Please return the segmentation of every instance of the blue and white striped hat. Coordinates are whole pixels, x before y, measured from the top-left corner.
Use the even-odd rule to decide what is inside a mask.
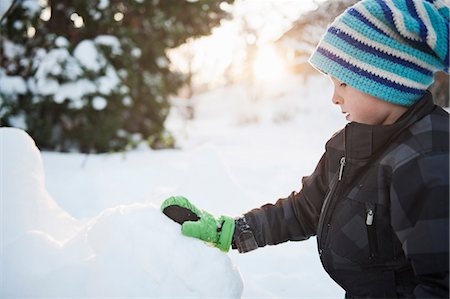
[[[450,6],[448,0],[363,0],[348,9],[332,23],[316,48],[309,61],[314,67],[361,91],[386,101],[405,106],[410,106],[422,97],[427,89],[433,82],[433,76],[436,71],[442,71],[449,72],[449,22]]]

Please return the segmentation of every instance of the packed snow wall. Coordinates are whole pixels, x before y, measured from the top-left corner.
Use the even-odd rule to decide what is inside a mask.
[[[1,220],[0,267],[1,281],[0,298],[6,298],[30,296],[47,297],[175,297],[240,297],[243,289],[242,277],[227,255],[214,248],[206,246],[200,241],[182,236],[179,225],[167,218],[160,212],[159,207],[149,203],[138,203],[110,208],[90,219],[76,219],[60,207],[46,191],[45,180],[41,155],[32,138],[22,130],[10,128],[0,128],[0,154]]]

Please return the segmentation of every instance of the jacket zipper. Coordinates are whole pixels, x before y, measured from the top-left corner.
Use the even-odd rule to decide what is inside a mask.
[[[366,225],[371,226],[373,225],[374,211],[375,210],[371,208],[367,208],[369,209],[366,209]]]
[[[378,243],[375,224],[374,222],[375,212],[376,212],[375,208],[375,204],[371,203],[366,203],[366,224],[368,240],[369,250],[369,258],[372,259],[376,258],[378,255]]]
[[[335,181],[329,193],[325,200],[323,208],[320,215],[318,227],[318,231],[320,234],[320,239],[318,243],[319,251],[319,255],[321,256],[323,251],[324,243],[326,239],[324,232],[324,224],[327,219],[328,221],[328,213],[330,209],[331,204],[335,199],[336,194],[341,181],[342,181],[343,177],[344,168],[346,163],[346,159],[344,155],[340,160],[340,164],[339,171],[336,179],[335,175]]]
[[[338,181],[341,181],[343,176],[343,171],[345,166],[345,162],[346,160],[344,155],[340,160],[340,167],[339,172]]]

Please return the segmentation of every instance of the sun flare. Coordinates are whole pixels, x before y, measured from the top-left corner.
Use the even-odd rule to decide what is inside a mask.
[[[258,50],[255,59],[253,63],[253,71],[257,80],[272,80],[280,78],[285,71],[285,67],[284,60],[280,56],[273,45],[262,45]]]

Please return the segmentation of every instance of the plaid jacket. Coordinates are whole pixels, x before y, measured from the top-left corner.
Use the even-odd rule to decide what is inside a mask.
[[[337,283],[345,289],[347,298],[365,297],[380,298],[415,297],[448,297],[449,293],[449,219],[449,114],[434,104],[428,92],[426,96],[412,107],[394,124],[386,126],[373,126],[355,123],[350,123],[327,142],[325,152],[312,175],[303,178],[301,191],[292,193],[289,197],[253,210],[244,215],[259,247],[276,244],[290,240],[295,241],[303,240],[316,235],[321,259],[324,268]]]

